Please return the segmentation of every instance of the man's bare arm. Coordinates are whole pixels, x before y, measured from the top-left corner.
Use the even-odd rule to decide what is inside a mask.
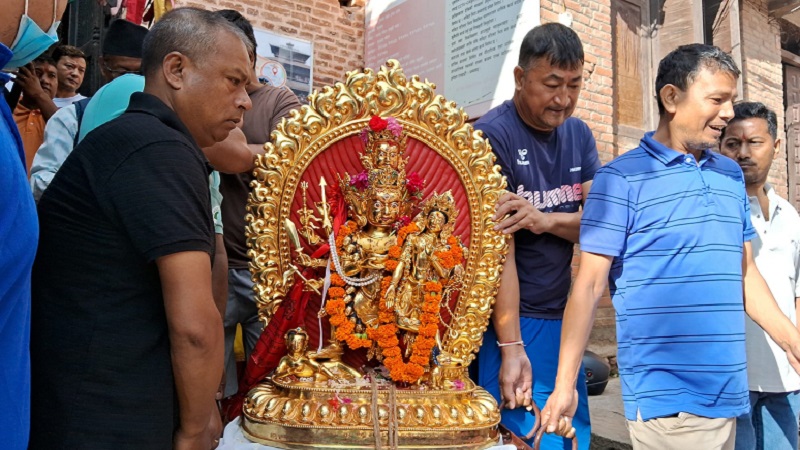
[[[255,150],[261,146],[249,145],[241,129],[237,127],[233,129],[225,140],[218,142],[211,146],[203,148],[204,154],[214,168],[220,172],[230,174],[235,174],[249,172],[253,169],[255,160],[255,154],[264,153],[262,149],[259,153]]]
[[[562,324],[562,333],[558,369],[555,388],[542,412],[543,425],[548,432],[557,432],[562,435],[568,432],[577,407],[577,395],[575,389],[581,362],[593,324],[598,303],[607,286],[607,280],[613,257],[586,252],[582,252],[580,267],[567,303]],[[569,418],[569,420],[562,420],[562,416]]]
[[[500,285],[492,315],[492,321],[499,343],[505,343],[522,341],[520,325],[519,306],[520,299],[519,282],[515,259],[515,244],[512,236],[509,240],[509,250],[503,268]],[[503,406],[512,409],[521,406],[530,407],[532,391],[532,368],[523,345],[509,345],[500,348],[501,356],[501,365],[498,379]],[[497,345],[487,341],[484,345]]]
[[[776,303],[770,290],[756,266],[753,257],[751,243],[745,241],[743,251],[743,259],[742,264],[743,276],[744,308],[749,317],[769,334],[772,339],[786,352],[790,362],[798,373],[800,373],[800,364],[797,360],[800,356],[800,334],[795,326],[782,312]]]
[[[168,326],[174,377],[180,413],[180,425],[176,435],[176,448],[213,447],[213,442],[221,432],[221,424],[216,410],[215,396],[223,370],[223,334],[221,317],[213,299],[211,285],[211,262],[208,253],[192,251],[177,253],[161,257],[156,260],[161,281]]]

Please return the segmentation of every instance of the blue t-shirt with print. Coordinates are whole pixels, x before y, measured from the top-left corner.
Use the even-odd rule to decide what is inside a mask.
[[[482,131],[492,147],[510,191],[526,199],[542,212],[554,212],[573,213],[579,211],[583,196],[582,183],[592,180],[600,165],[594,138],[588,126],[578,118],[569,118],[552,132],[539,132],[527,125],[520,117],[511,99],[490,111],[475,123],[475,128]],[[567,240],[548,233],[537,235],[525,229],[515,232],[516,263],[520,287],[520,315],[524,317],[561,320],[571,283],[571,266],[574,244]]]

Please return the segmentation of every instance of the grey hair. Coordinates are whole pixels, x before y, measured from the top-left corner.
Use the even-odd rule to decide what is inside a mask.
[[[183,7],[174,9],[163,16],[152,28],[147,34],[143,42],[142,65],[142,73],[147,75],[159,68],[168,54],[174,52],[178,52],[197,62],[202,62],[215,48],[219,33],[223,31],[231,33],[240,39],[247,49],[248,55],[254,52],[253,45],[243,31],[221,16],[212,12],[192,7]]]

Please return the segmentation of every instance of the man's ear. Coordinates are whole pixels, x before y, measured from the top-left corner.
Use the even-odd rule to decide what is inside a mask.
[[[169,53],[165,56],[162,62],[162,71],[168,85],[175,90],[179,90],[183,87],[185,74],[184,72],[188,63],[188,58],[184,55],[177,51]]]
[[[658,94],[664,107],[665,111],[671,114],[674,114],[677,108],[677,103],[679,102],[682,95],[682,91],[673,84],[667,84],[662,88]]]
[[[523,79],[525,71],[522,67],[519,66],[515,66],[513,73],[514,74],[515,84],[515,90],[519,92],[522,88],[524,82]]]
[[[779,138],[774,141],[773,148],[773,160],[776,160],[780,152],[780,145],[782,141],[780,138]]]

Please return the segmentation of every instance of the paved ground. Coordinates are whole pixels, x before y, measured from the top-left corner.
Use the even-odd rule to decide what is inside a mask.
[[[620,388],[620,379],[616,377],[611,379],[602,395],[589,397],[589,402],[592,432],[592,450],[631,450],[630,438],[626,427]]]

